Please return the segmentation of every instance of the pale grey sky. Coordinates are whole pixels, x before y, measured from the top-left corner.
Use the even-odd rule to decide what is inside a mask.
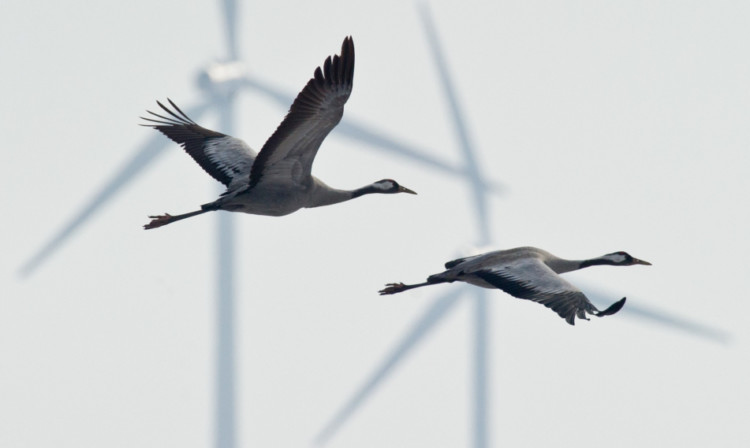
[[[536,245],[565,258],[587,258],[622,249],[653,263],[653,267],[595,268],[567,275],[568,279],[611,300],[629,297],[623,313],[572,327],[541,306],[489,291],[489,446],[631,446],[746,447],[750,442],[747,426],[749,388],[747,270],[750,175],[750,64],[746,49],[750,8],[744,2],[436,1],[430,4],[470,134],[486,177],[508,188],[488,203],[494,248]],[[188,109],[206,100],[194,81],[199,70],[226,53],[219,2],[137,1],[119,3],[6,1],[0,7],[0,98],[4,143],[0,199],[4,214],[0,243],[0,446],[41,446],[209,446],[213,441],[215,216],[204,216],[145,233],[141,228],[149,214],[188,211],[214,198],[218,185],[172,142],[146,170],[95,214],[31,275],[21,279],[19,269],[78,213],[156,132],[137,126],[139,116],[166,96]],[[283,218],[236,215],[238,266],[238,446],[308,446],[338,410],[356,392],[428,308],[458,285],[429,288],[391,297],[376,295],[386,281],[420,281],[478,240],[469,186],[464,181],[335,133],[325,140],[313,172],[332,186],[354,188],[387,176],[419,192],[419,196],[369,197],[333,207],[301,211]],[[410,2],[286,2],[244,3],[239,10],[239,51],[253,76],[293,96],[346,35],[353,35],[357,53],[354,89],[342,123],[361,123],[448,162],[461,164],[461,152],[416,5]],[[389,375],[326,445],[332,447],[471,446],[472,303],[464,298]],[[259,149],[288,109],[252,90],[239,98],[236,135]],[[628,308],[656,311],[719,331],[724,341],[693,335],[642,319]],[[195,120],[219,131],[214,113]]]

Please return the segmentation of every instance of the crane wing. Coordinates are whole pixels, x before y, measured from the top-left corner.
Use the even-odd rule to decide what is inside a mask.
[[[322,68],[316,68],[314,75],[295,99],[288,113],[277,129],[264,145],[251,169],[250,178],[250,189],[262,181],[264,177],[286,179],[299,182],[310,176],[313,162],[321,143],[342,118],[344,106],[352,91],[354,68],[354,45],[351,37],[346,37],[343,42],[340,56],[327,57]]]
[[[536,259],[516,260],[512,265],[501,266],[491,269],[481,269],[471,273],[498,288],[515,297],[534,301],[540,303],[554,311],[572,325],[576,316],[586,319],[586,312],[594,314],[599,312],[582,292],[576,287],[559,276],[540,260]]]
[[[170,116],[164,116],[150,111],[146,111],[156,118],[140,117],[150,123],[141,124],[156,129],[178,144],[212,177],[228,187],[234,178],[241,175],[248,175],[255,159],[255,153],[244,141],[224,134],[201,127],[184,114],[175,103],[168,99],[174,111],[165,106],[157,100],[157,104]]]

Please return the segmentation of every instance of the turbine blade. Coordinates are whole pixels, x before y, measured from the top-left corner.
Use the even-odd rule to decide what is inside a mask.
[[[427,151],[410,147],[386,136],[383,132],[368,129],[368,127],[352,119],[344,119],[338,126],[334,132],[354,140],[358,140],[380,149],[397,154],[404,157],[443,172],[457,176],[469,176],[470,174],[467,169],[454,166],[428,155]],[[495,195],[499,195],[507,191],[507,187],[498,182],[482,182],[480,188],[485,191]]]
[[[483,190],[484,181],[479,169],[473,144],[470,138],[453,82],[448,69],[448,65],[443,54],[434,22],[428,4],[424,2],[419,4],[418,8],[421,16],[436,68],[440,78],[451,115],[454,126],[466,164],[466,169],[472,182],[472,189],[478,216],[479,233],[481,240],[478,244],[486,244],[491,240],[486,197]]]
[[[354,414],[375,391],[380,384],[386,379],[391,372],[448,312],[457,302],[460,295],[466,289],[458,288],[435,300],[419,318],[412,325],[405,335],[363,384],[329,421],[318,434],[314,441],[315,445],[322,446],[328,442],[336,433],[341,426]]]
[[[427,2],[419,4],[419,9],[436,68],[438,72],[454,125],[454,129],[459,141],[468,174],[467,179],[471,181],[473,197],[476,209],[479,240],[478,245],[488,244],[492,240],[490,231],[487,198],[483,186],[484,182],[464,118],[453,82],[439,41],[438,34]],[[488,372],[487,327],[488,329],[487,303],[484,291],[478,291],[476,299],[473,371],[474,375],[473,424],[473,447],[478,448],[487,448],[489,439],[488,420]]]
[[[632,315],[640,319],[701,338],[724,344],[729,343],[732,338],[730,334],[723,330],[715,328],[705,324],[697,322],[691,319],[681,317],[667,311],[657,310],[651,307],[641,305],[630,296],[628,296],[627,303],[618,314],[627,314]],[[594,288],[589,288],[585,285],[581,286],[586,292],[588,298],[597,306],[605,307],[612,302],[612,297],[618,297],[617,295],[604,292],[600,289]]]
[[[104,185],[93,198],[20,268],[19,273],[24,278],[32,274],[60,248],[93,214],[101,209],[106,204],[110,202],[112,197],[116,194],[131,181],[147,166],[163,153],[163,149],[168,146],[167,141],[159,134],[155,133],[150,139],[129,161],[125,163],[109,182]],[[199,116],[205,111],[206,105],[191,109],[189,113],[194,116]]]
[[[224,13],[224,23],[226,30],[228,56],[229,60],[234,61],[238,59],[238,50],[236,32],[237,28],[236,24],[237,22],[236,15],[237,17],[237,4],[236,0],[222,0]]]
[[[411,146],[405,143],[399,142],[396,138],[388,136],[385,132],[379,131],[346,116],[333,131],[333,132],[348,138],[363,142],[375,148],[387,151],[413,161],[420,163],[444,173],[456,176],[468,176],[469,170],[456,167],[430,155],[428,151]],[[283,107],[287,107],[293,102],[294,98],[269,85],[269,84],[250,77],[244,77],[243,86],[257,90],[278,103]],[[481,188],[493,194],[498,195],[504,193],[508,188],[497,182],[483,182]]]

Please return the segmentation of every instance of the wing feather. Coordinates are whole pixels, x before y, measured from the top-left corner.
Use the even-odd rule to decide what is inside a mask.
[[[320,66],[294,101],[288,113],[277,129],[264,145],[251,169],[250,178],[250,189],[258,184],[269,172],[273,172],[276,178],[285,176],[295,182],[301,181],[310,176],[313,162],[321,143],[342,118],[344,106],[352,91],[354,68],[354,45],[351,37],[346,37],[343,42],[340,55],[329,56],[324,62],[322,70]],[[272,169],[277,163],[285,169]]]
[[[156,129],[178,144],[210,175],[215,179],[228,187],[239,176],[245,176],[249,173],[256,155],[244,141],[200,126],[187,116],[175,103],[168,99],[174,111],[157,100],[157,104],[170,116],[161,115],[151,111],[147,111],[152,117],[140,117],[148,122],[141,125]]]
[[[576,316],[585,319],[586,313],[594,313],[598,311],[581,290],[559,276],[540,260],[536,259],[528,259],[509,265],[491,269],[482,269],[471,273],[492,285],[518,298],[530,300],[540,303],[554,311],[572,325]]]

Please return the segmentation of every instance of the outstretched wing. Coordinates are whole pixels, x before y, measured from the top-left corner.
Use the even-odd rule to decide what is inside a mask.
[[[157,100],[157,104],[170,116],[164,116],[150,111],[146,111],[156,118],[140,117],[150,123],[141,124],[156,129],[175,142],[181,145],[190,156],[212,177],[228,187],[234,178],[241,175],[245,176],[249,173],[256,155],[244,141],[224,134],[201,127],[184,114],[175,103],[168,99],[174,111],[168,108]]]
[[[536,259],[528,259],[515,262],[509,266],[500,266],[494,269],[482,269],[471,273],[492,285],[518,298],[531,300],[540,303],[554,311],[572,325],[576,316],[586,319],[586,313],[595,314],[599,312],[596,308],[579,289],[559,276],[540,260]]]
[[[250,189],[262,181],[264,177],[286,179],[299,182],[310,176],[313,162],[321,143],[342,118],[344,106],[352,91],[354,68],[354,45],[351,37],[346,37],[343,42],[340,56],[336,55],[326,58],[322,70],[319,66],[315,71],[314,76],[297,96],[288,113],[277,129],[262,148],[252,168],[250,176]]]

